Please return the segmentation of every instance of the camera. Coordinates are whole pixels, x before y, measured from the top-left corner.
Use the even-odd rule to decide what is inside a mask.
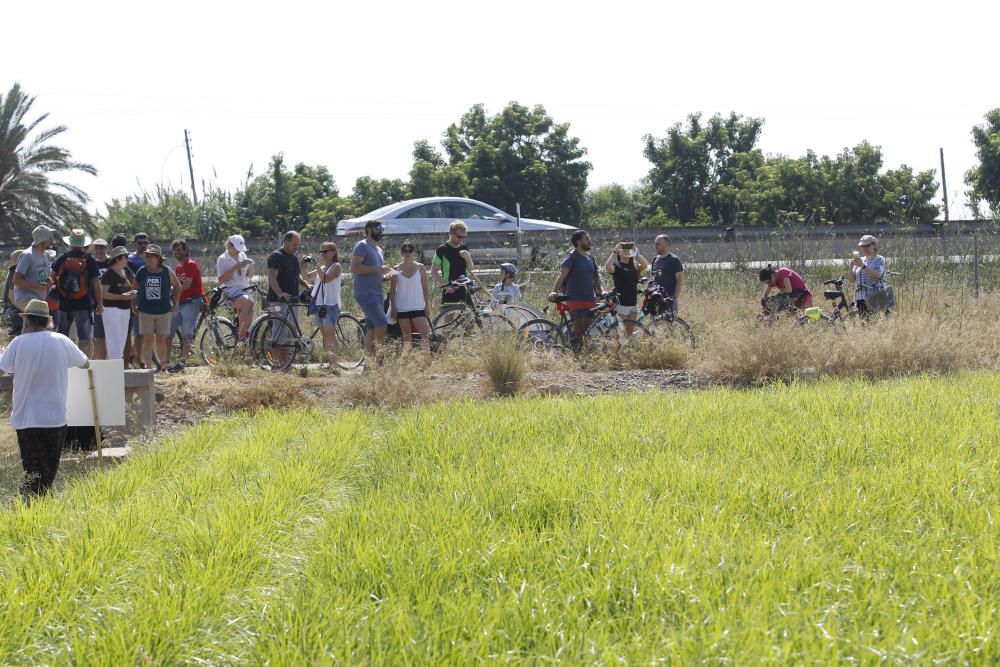
[[[302,259],[303,262],[310,263],[314,261],[313,256],[311,255],[305,255]]]

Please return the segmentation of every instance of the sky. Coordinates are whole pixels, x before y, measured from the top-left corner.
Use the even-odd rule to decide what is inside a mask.
[[[0,90],[17,82],[36,99],[34,112],[50,114],[45,124],[69,127],[56,142],[98,169],[98,176],[71,179],[91,196],[93,208],[104,212],[104,202],[164,183],[190,188],[183,130],[190,131],[196,184],[200,197],[202,179],[229,190],[265,169],[272,155],[283,152],[286,162],[327,165],[345,195],[359,176],[407,179],[414,140],[426,139],[438,146],[442,133],[475,103],[496,114],[511,101],[541,106],[583,143],[593,168],[588,184],[636,184],[651,168],[642,154],[644,135],[661,136],[692,112],[751,115],[766,120],[758,146],[766,153],[801,156],[809,149],[832,156],[865,140],[882,148],[885,168],[933,169],[940,183],[940,149],[944,149],[952,219],[969,217],[962,176],[977,163],[970,132],[1000,100],[996,74],[995,31],[1000,22],[1000,3],[962,0],[943,3],[844,0],[837,2],[558,2],[511,0],[499,3],[435,0],[420,2],[235,2],[175,0],[169,3],[38,0],[5,5]]]

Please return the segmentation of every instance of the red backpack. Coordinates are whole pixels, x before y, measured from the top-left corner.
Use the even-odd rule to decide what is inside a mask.
[[[89,294],[87,277],[87,256],[72,257],[67,255],[64,259],[55,279],[55,284],[63,299],[74,301],[85,297]]]

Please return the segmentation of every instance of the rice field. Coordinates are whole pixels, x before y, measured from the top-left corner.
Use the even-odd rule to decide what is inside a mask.
[[[77,479],[53,498],[0,511],[0,662],[7,664],[465,664],[483,662],[594,664],[996,664],[1000,659],[996,636],[999,587],[1000,376],[986,373],[939,378],[915,377],[887,382],[835,379],[754,389],[447,403],[400,411],[274,412],[206,422],[115,467]]]

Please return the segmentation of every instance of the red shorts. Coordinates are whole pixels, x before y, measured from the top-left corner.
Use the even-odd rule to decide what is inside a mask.
[[[592,300],[568,300],[563,303],[569,311],[571,316],[579,316],[585,312],[590,310],[596,307],[596,301]]]

